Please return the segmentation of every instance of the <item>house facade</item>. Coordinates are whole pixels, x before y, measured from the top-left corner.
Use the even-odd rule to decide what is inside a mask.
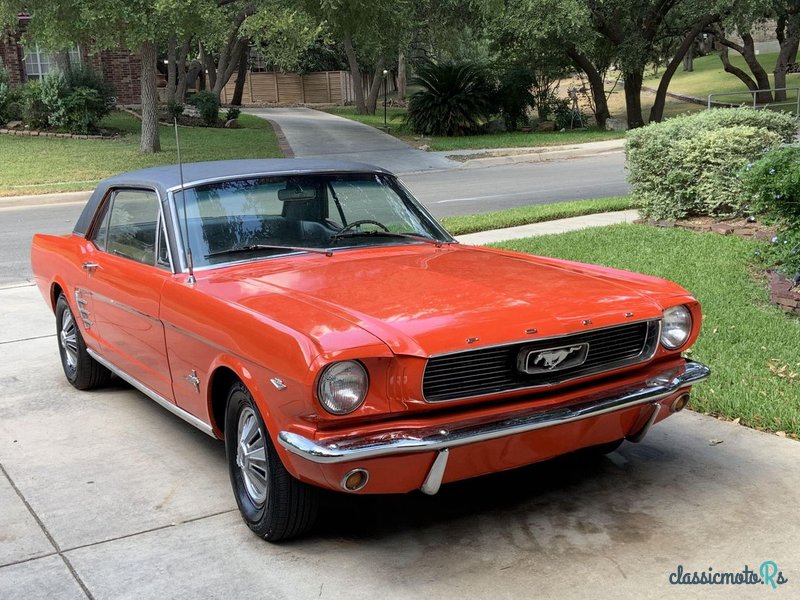
[[[114,87],[117,104],[140,104],[140,79],[141,61],[139,55],[125,50],[108,50],[90,53],[81,47],[75,47],[69,50],[71,64],[79,64],[89,66],[99,74]],[[57,69],[55,56],[34,42],[22,42],[28,18],[23,16],[19,20],[19,25],[17,30],[0,33],[0,66],[6,70],[12,85],[21,85],[27,81],[40,79],[49,73]]]

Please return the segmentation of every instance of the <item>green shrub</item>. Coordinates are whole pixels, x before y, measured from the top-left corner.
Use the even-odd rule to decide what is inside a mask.
[[[48,110],[42,100],[41,87],[40,81],[34,80],[30,80],[24,84],[21,90],[22,118],[23,122],[28,126],[34,129],[42,129],[49,127],[48,116]]]
[[[65,101],[65,109],[66,113],[64,125],[70,132],[87,134],[96,129],[99,122],[99,115],[104,113],[106,109],[105,101],[99,92],[95,89],[87,87],[79,87],[70,91]]]
[[[534,106],[535,99],[531,91],[535,80],[535,75],[530,67],[522,65],[512,65],[501,73],[498,91],[498,105],[508,131],[514,131],[521,125],[528,125],[528,110]]]
[[[68,119],[67,115],[66,100],[69,93],[64,76],[56,72],[49,74],[41,80],[40,89],[40,97],[43,107],[47,114],[47,124],[54,127],[65,127]]]
[[[789,115],[745,108],[733,109],[717,109],[678,117],[628,132],[626,139],[626,157],[633,197],[641,207],[642,214],[647,217],[661,219],[698,215],[729,216],[741,213],[746,202],[738,172],[746,163],[756,160],[765,152],[793,138],[797,130],[797,120]]]
[[[572,99],[559,97],[553,94],[553,98],[550,103],[549,110],[551,114],[557,130],[566,129],[575,129],[586,125],[587,121],[587,116],[579,109],[573,109]]]
[[[207,126],[213,126],[217,124],[219,120],[219,111],[220,107],[219,100],[216,95],[209,91],[200,91],[192,96],[190,101],[198,110],[202,119]]]
[[[88,88],[96,91],[98,99],[97,103],[94,108],[95,112],[95,121],[98,122],[114,109],[116,100],[114,95],[115,91],[113,85],[105,80],[95,71],[88,67],[79,66],[70,68],[65,74],[65,80],[69,90],[76,90],[80,88]]]
[[[22,89],[22,118],[26,125],[34,129],[41,129],[51,127],[66,130],[73,133],[87,134],[97,129],[101,120],[113,109],[114,100],[112,87],[90,70],[85,68],[80,68],[64,73],[51,73],[40,81],[28,81]]]
[[[777,239],[767,253],[767,259],[787,276],[800,283],[800,147],[789,147],[770,151],[757,161],[746,165],[741,174],[741,180],[755,211],[775,220],[779,227]]]
[[[426,62],[417,68],[417,75],[408,83],[422,88],[411,96],[408,107],[407,122],[416,133],[430,135],[460,136],[475,132],[479,129],[480,125],[496,112],[494,87],[484,69],[476,64],[464,62],[459,63],[449,62],[438,63]]]
[[[170,121],[180,118],[183,114],[185,108],[183,104],[174,100],[167,102],[166,107],[166,112],[168,117]]]
[[[234,107],[229,107],[226,113],[226,122],[234,119],[238,119],[241,114],[241,109]]]
[[[4,125],[9,122],[20,119],[22,114],[21,97],[19,90],[11,87],[7,72],[0,65],[0,126]]]

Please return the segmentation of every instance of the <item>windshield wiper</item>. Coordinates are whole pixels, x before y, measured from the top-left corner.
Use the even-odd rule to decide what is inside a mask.
[[[258,251],[263,250],[279,250],[296,251],[323,254],[327,256],[332,256],[333,252],[329,249],[324,249],[294,246],[261,244],[252,244],[244,246],[234,247],[223,250],[215,251],[205,255],[206,259],[218,256]]]
[[[406,239],[432,244],[441,248],[444,242],[430,238],[413,234],[390,232],[379,230],[372,230],[370,231],[350,231],[343,233],[339,233],[331,235],[331,242],[335,242],[340,239],[356,237],[390,237]]]

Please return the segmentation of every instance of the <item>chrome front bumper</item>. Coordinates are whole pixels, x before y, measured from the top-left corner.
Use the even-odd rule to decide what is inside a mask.
[[[646,423],[629,437],[633,442],[641,439],[658,414],[658,401],[709,377],[710,368],[694,361],[686,361],[683,365],[667,370],[639,385],[625,387],[586,397],[580,402],[564,407],[545,409],[531,408],[485,419],[475,419],[453,422],[444,427],[429,428],[401,427],[363,436],[337,436],[318,441],[287,431],[281,431],[278,437],[280,444],[287,450],[312,462],[326,464],[356,461],[391,455],[436,451],[440,451],[428,479],[440,469],[443,474],[448,448],[509,436],[589,418],[649,403],[655,406]],[[434,494],[439,484],[426,489],[427,479],[422,491]]]

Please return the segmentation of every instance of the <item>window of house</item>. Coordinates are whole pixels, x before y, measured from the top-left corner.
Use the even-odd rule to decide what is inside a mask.
[[[55,53],[47,52],[42,49],[36,42],[31,46],[26,46],[24,60],[26,76],[29,80],[33,79],[37,80],[41,79],[51,72],[57,70],[57,65]],[[70,64],[78,66],[81,64],[80,50],[76,47],[72,47],[69,51]]]

